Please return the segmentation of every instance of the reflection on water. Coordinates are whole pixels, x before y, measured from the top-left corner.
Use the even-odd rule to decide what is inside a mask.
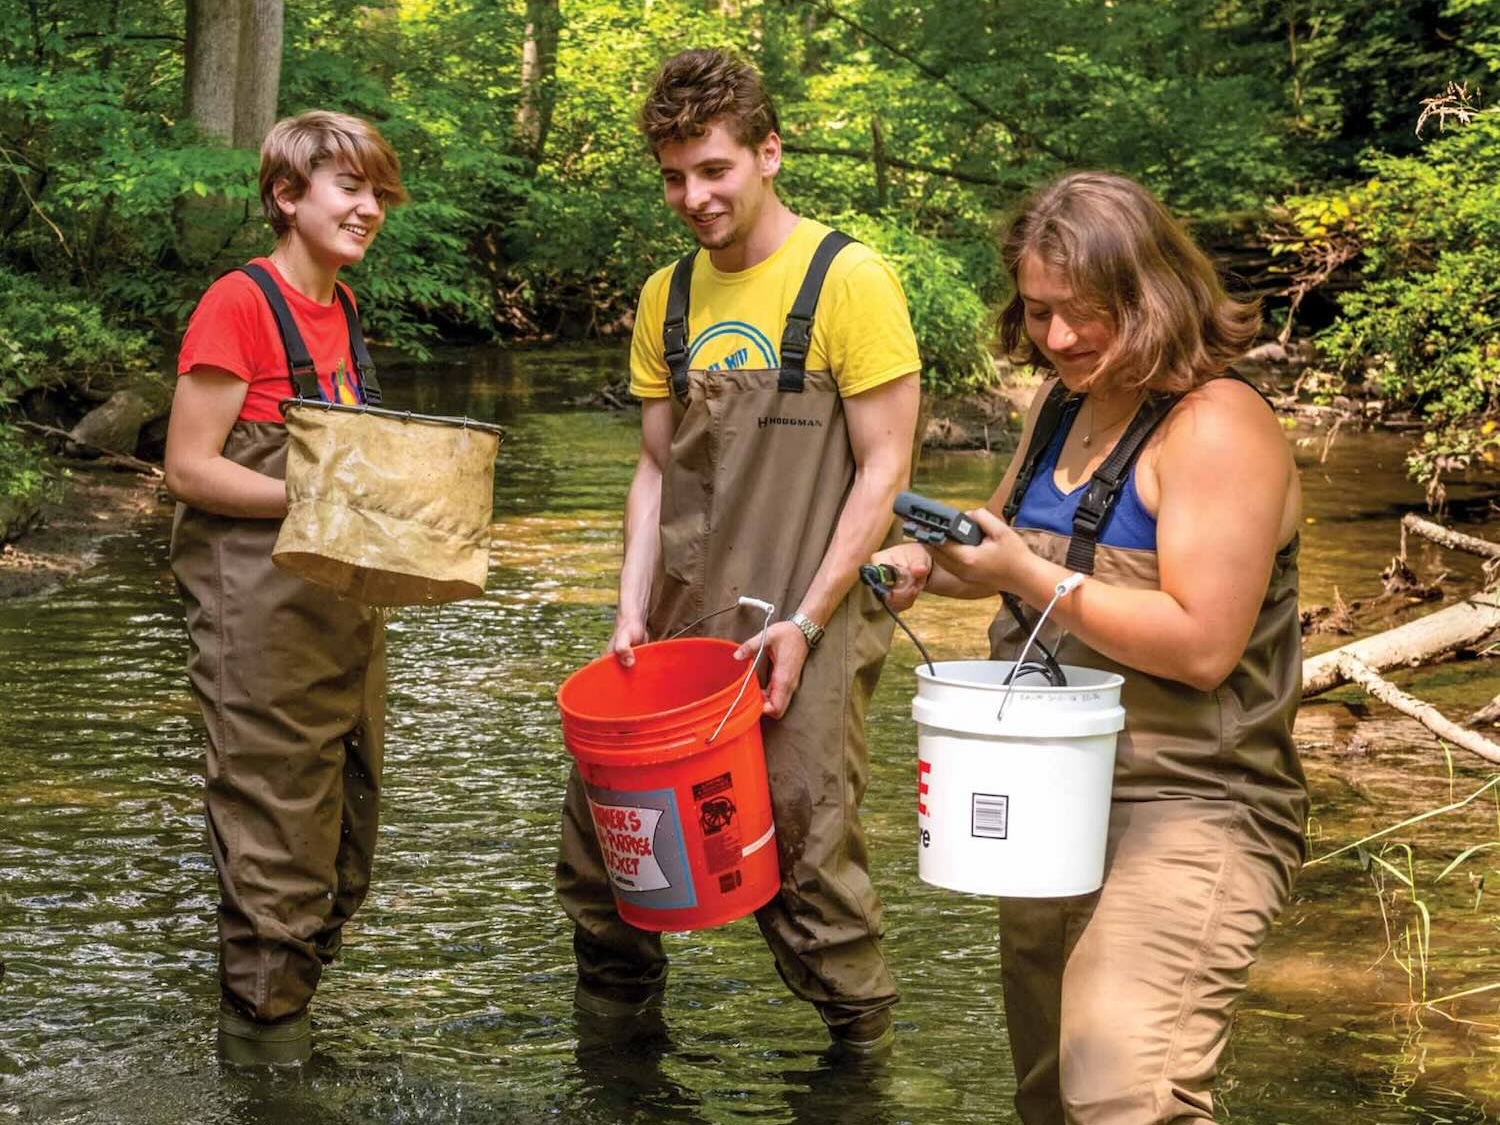
[[[889,928],[888,951],[905,988],[894,1059],[866,1073],[829,1067],[817,1018],[783,991],[752,923],[671,938],[673,969],[664,1041],[620,1046],[573,1022],[569,935],[549,888],[566,763],[551,698],[560,679],[599,651],[609,631],[620,505],[635,460],[635,419],[570,406],[624,359],[617,353],[554,350],[532,353],[464,352],[390,392],[398,405],[499,421],[508,428],[497,478],[494,567],[484,600],[394,615],[387,790],[374,890],[316,1000],[317,1056],[303,1075],[248,1079],[219,1073],[212,1056],[214,1002],[213,875],[202,840],[200,735],[182,671],[186,638],[165,562],[165,521],[105,544],[101,566],[53,595],[0,605],[0,1119],[80,1122],[903,1122],[974,1123],[1008,1119],[1012,1087],[1000,1008],[993,912],[984,900],[938,891],[917,881],[910,699],[913,647],[899,636],[872,714],[874,764],[866,821]],[[1497,1001],[1487,993],[1415,1019],[1403,926],[1416,913],[1410,893],[1382,868],[1384,900],[1353,855],[1310,869],[1266,952],[1229,1056],[1221,1095],[1233,1121],[1477,1121],[1500,1106]],[[1346,703],[1307,707],[1298,728],[1315,788],[1315,854],[1478,787],[1484,773],[1458,762],[1452,775],[1429,739],[1403,720],[1355,725]],[[1367,595],[1396,544],[1394,517],[1420,499],[1401,476],[1398,442],[1363,437],[1339,443],[1325,465],[1307,464],[1306,601]],[[1500,937],[1479,877],[1497,865],[1491,850],[1439,881],[1435,876],[1468,845],[1496,838],[1496,804],[1482,800],[1400,837],[1417,848],[1417,892],[1434,918],[1425,979],[1429,998],[1490,982]],[[985,606],[920,605],[910,621],[936,655],[971,655],[982,646]],[[966,454],[930,459],[918,485],[937,496],[968,505],[989,493],[1003,463]],[[1481,684],[1465,671],[1453,691],[1478,697]]]

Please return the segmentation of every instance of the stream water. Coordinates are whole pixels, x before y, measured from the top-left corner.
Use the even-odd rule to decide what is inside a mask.
[[[501,422],[508,430],[497,473],[494,564],[483,600],[393,615],[386,790],[374,888],[315,1000],[316,1057],[301,1074],[236,1075],[215,1063],[214,877],[202,837],[202,736],[183,670],[187,642],[166,561],[166,516],[102,544],[98,566],[52,594],[0,604],[0,1119],[55,1122],[506,1122],[738,1122],[985,1123],[1010,1120],[1013,1086],[1000,1007],[995,917],[986,900],[933,889],[916,879],[914,731],[908,714],[915,649],[899,635],[872,709],[873,768],[865,820],[889,928],[887,950],[905,990],[893,1057],[867,1072],[831,1067],[817,1017],[783,990],[752,922],[670,938],[669,1044],[637,1051],[581,1042],[571,1011],[571,936],[550,889],[567,761],[552,700],[558,682],[601,650],[611,625],[620,510],[637,451],[636,417],[572,405],[624,365],[622,352],[557,349],[528,352],[463,351],[419,367],[388,366],[395,404]],[[1424,1007],[1417,1002],[1500,982],[1500,919],[1488,895],[1500,878],[1500,808],[1494,788],[1463,808],[1307,869],[1253,976],[1217,1094],[1226,1122],[1473,1122],[1500,1115],[1500,990]],[[1372,831],[1468,796],[1492,775],[1476,760],[1452,759],[1417,726],[1346,690],[1304,708],[1297,729],[1314,793],[1313,855],[1324,855]],[[1370,596],[1398,542],[1398,516],[1422,501],[1401,470],[1401,437],[1345,435],[1321,461],[1322,439],[1309,434],[1298,447],[1306,493],[1303,603]],[[952,453],[924,459],[916,484],[936,497],[971,506],[990,494],[1005,459]],[[936,655],[979,655],[990,606],[921,604],[908,620]],[[1500,691],[1500,678],[1476,662],[1420,672],[1414,689],[1458,715]],[[1454,569],[1453,590],[1470,589],[1478,568],[1432,548],[1412,548],[1419,572]],[[1487,497],[1459,490],[1455,520],[1473,526]],[[1467,847],[1490,845],[1442,874]]]

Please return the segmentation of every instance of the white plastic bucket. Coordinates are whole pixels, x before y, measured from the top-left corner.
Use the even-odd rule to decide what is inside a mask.
[[[919,877],[931,885],[974,894],[1013,897],[1059,897],[1092,892],[1102,885],[1116,739],[1126,716],[1120,703],[1121,675],[1064,665],[1067,687],[1051,687],[1039,675],[1023,674],[1012,692],[1003,683],[1013,664],[1008,661],[951,661],[917,666],[918,690],[911,709],[918,726]]]

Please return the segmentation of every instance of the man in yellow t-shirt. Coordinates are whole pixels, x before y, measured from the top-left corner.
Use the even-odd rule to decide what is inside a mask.
[[[870,879],[858,810],[869,770],[863,718],[890,640],[891,626],[870,593],[856,584],[858,565],[890,538],[893,498],[908,480],[919,394],[917,350],[899,281],[875,252],[790,211],[775,194],[782,149],[774,108],[757,71],[722,50],[689,50],[664,62],[643,105],[640,124],[661,170],[666,200],[702,248],[650,277],[641,295],[631,352],[631,389],[643,400],[641,453],[626,503],[624,557],[611,653],[633,666],[634,646],[686,629],[740,641],[738,658],[749,661],[760,649],[761,610],[737,605],[742,596],[773,603],[781,618],[764,633],[770,668],[762,725],[782,884],[755,916],[785,983],[822,1015],[839,1056],[873,1055],[890,1045],[896,988],[880,948],[881,906]],[[579,1010],[598,1017],[637,1016],[656,1010],[667,972],[660,938],[620,919],[586,787],[575,769],[566,798],[557,892],[575,927]],[[732,871],[710,887],[670,886],[645,892],[618,881],[613,890],[643,910],[695,896],[701,902],[738,883]]]
[[[787,238],[763,260],[739,270],[720,270],[710,254],[697,254],[693,263],[688,331],[690,369],[708,371],[779,368],[779,343],[787,317],[814,253],[831,228],[804,217],[796,222]],[[913,374],[919,361],[903,293],[891,267],[870,248],[854,242],[832,259],[823,288],[806,363],[807,370],[832,372],[845,399]],[[653,273],[641,292],[632,342],[630,390],[641,399],[665,399],[669,394],[662,336],[672,265]]]

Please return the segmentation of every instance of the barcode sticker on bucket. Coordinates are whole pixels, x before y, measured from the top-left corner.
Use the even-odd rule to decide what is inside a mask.
[[[1008,795],[973,793],[972,800],[971,835],[975,837],[998,839],[1006,839],[1008,830]]]

